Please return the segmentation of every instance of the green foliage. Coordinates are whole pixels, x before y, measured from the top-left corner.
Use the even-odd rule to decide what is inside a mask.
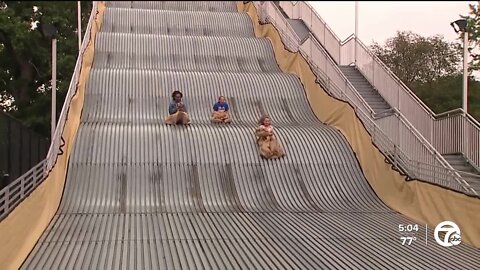
[[[480,49],[480,12],[477,4],[473,5],[469,4],[470,11],[468,16],[461,16],[467,20],[467,31],[469,34],[470,48],[469,48],[471,55],[471,60],[468,67],[472,70],[480,70],[480,55],[478,52]],[[463,33],[459,33],[459,37],[463,39]]]
[[[436,113],[440,113],[463,107],[462,106],[462,98],[463,76],[459,73],[458,75],[446,76],[432,82],[419,85],[416,89],[417,96],[430,108]],[[468,108],[471,115],[480,120],[480,82],[470,77],[468,84]]]
[[[395,37],[389,38],[383,46],[375,43],[371,48],[376,55],[431,109],[436,113],[441,113],[462,107],[462,95],[463,77],[461,72],[462,48],[458,46],[458,43],[449,43],[439,36],[427,37],[423,37],[408,31],[398,32]],[[480,119],[480,83],[470,76],[469,83],[469,113],[477,119]]]
[[[455,44],[451,44],[447,42],[440,36],[424,37],[409,31],[399,31],[396,36],[388,39],[383,47],[376,42],[371,48],[376,55],[388,66],[392,69],[392,70],[403,82],[409,86],[430,82],[442,77],[451,75],[459,71],[458,63],[461,58],[461,53]]]
[[[32,29],[38,22],[45,23],[53,23],[58,28],[57,45],[57,117],[63,105],[64,100],[74,68],[78,52],[77,19],[77,1],[3,1],[0,5],[0,109],[9,112],[39,133],[46,136],[50,134],[51,80],[51,41],[45,38],[38,28]],[[91,2],[82,2],[82,30],[85,31],[91,9]]]

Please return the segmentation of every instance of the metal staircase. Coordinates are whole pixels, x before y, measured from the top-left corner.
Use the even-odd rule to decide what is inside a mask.
[[[452,167],[461,172],[461,174],[466,181],[476,190],[480,190],[480,171],[467,159],[465,157],[462,153],[453,153],[451,154],[444,154],[443,156]]]
[[[391,110],[390,106],[378,92],[365,78],[358,70],[355,66],[338,66],[342,72],[346,77],[353,85],[362,97],[373,110],[377,114],[382,113],[386,111]]]
[[[382,151],[396,166],[409,173],[410,178],[421,179],[463,192],[467,189],[469,194],[480,194],[480,189],[471,187],[472,179],[480,181],[480,176],[467,174],[454,168],[441,154],[460,152],[474,165],[480,163],[480,123],[461,110],[450,112],[446,115],[436,115],[407,87],[359,40],[353,35],[342,42],[308,3],[303,1],[298,2],[282,1],[277,5],[266,2],[256,2],[263,19],[274,24],[279,31],[286,46],[293,51],[299,51],[307,60],[325,89],[337,98],[349,102],[357,111],[369,114],[368,121],[374,122],[395,145],[386,147]],[[294,20],[302,20],[304,27],[310,31],[305,39],[305,29],[300,29]],[[446,184],[453,180],[466,188],[460,189],[451,186],[457,184]],[[444,180],[439,180],[440,174]],[[374,129],[371,133],[377,133]]]

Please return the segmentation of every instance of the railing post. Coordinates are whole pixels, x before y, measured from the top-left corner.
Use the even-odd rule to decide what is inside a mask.
[[[376,85],[375,78],[375,66],[376,62],[374,58],[372,58],[372,82],[374,86]]]
[[[468,121],[466,115],[462,115],[462,124],[464,133],[463,140],[463,153],[468,157],[470,156],[469,147],[469,136],[470,134],[468,126]]]
[[[398,165],[397,156],[397,145],[395,144],[394,143],[393,156],[392,156],[394,168],[399,169],[400,169]]]
[[[401,127],[401,119],[399,118],[397,118],[397,131],[398,137],[397,135],[397,140],[396,144],[397,142],[400,146],[402,139],[402,132],[400,132],[401,128],[400,125]],[[394,113],[396,113],[395,111]]]
[[[348,85],[348,79],[345,78],[344,83],[345,83],[343,91],[342,91],[345,95],[346,96],[348,97],[347,91]]]
[[[431,118],[430,125],[430,141],[432,146],[436,149],[436,144],[434,136],[435,132],[435,119],[433,118]],[[438,149],[437,150],[438,152]]]
[[[11,204],[10,203],[10,192],[9,188],[5,188],[4,199],[5,210],[4,215],[7,213],[11,212],[10,211]]]
[[[313,29],[313,13],[311,9],[310,12],[310,29]]]
[[[467,115],[468,111],[468,59],[469,55],[468,48],[468,40],[469,32],[465,30],[464,35],[464,42],[463,47],[464,51],[463,60],[463,86],[462,105],[463,109]]]
[[[357,47],[358,29],[358,1],[355,1],[355,35],[354,52],[354,63],[356,67],[357,65]]]
[[[323,39],[324,45],[323,43],[325,49],[327,47],[325,46],[326,40],[326,30],[327,32],[326,28],[326,24],[323,25],[323,31],[324,29],[323,34]]]
[[[19,134],[17,134],[18,138],[19,145],[18,152],[18,160],[16,160],[16,163],[19,165],[15,167],[17,171],[11,171],[9,172],[15,176],[13,177],[17,177],[21,175],[22,175],[23,169],[22,158],[23,160],[23,127],[20,123],[16,123]]]

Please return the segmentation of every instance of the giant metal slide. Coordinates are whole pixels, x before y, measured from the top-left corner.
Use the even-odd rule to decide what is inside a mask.
[[[340,131],[319,121],[313,111],[298,76],[280,71],[270,41],[265,38],[256,38],[250,17],[245,13],[238,13],[235,2],[107,2],[102,25],[96,37],[94,62],[88,79],[80,125],[70,160],[62,201],[56,214],[23,265],[23,269],[367,269],[478,269],[479,250],[465,244],[448,248],[439,245],[424,235],[433,233],[421,223],[412,245],[402,245],[399,224],[417,224],[386,206],[376,195],[366,179],[351,147]],[[268,113],[274,121],[276,132],[287,153],[285,158],[277,160],[262,160],[255,144],[254,129],[261,113]],[[171,93],[175,90],[183,91],[192,121],[191,127],[163,125]],[[232,125],[210,124],[211,108],[219,95],[225,95],[231,105]]]

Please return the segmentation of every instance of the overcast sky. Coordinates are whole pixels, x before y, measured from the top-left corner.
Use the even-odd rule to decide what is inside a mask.
[[[451,28],[450,23],[460,18],[459,15],[468,15],[470,3],[474,4],[479,2],[473,1],[437,1],[433,2],[421,1],[382,1],[378,2],[368,1],[358,1],[358,19],[359,39],[363,41],[366,45],[371,45],[373,40],[382,44],[387,38],[395,36],[397,30],[409,30],[424,36],[429,36],[437,34],[441,34],[448,40],[453,41],[457,36],[453,29]],[[342,41],[355,32],[355,1],[345,1],[341,2],[325,1],[309,1],[316,11]]]

